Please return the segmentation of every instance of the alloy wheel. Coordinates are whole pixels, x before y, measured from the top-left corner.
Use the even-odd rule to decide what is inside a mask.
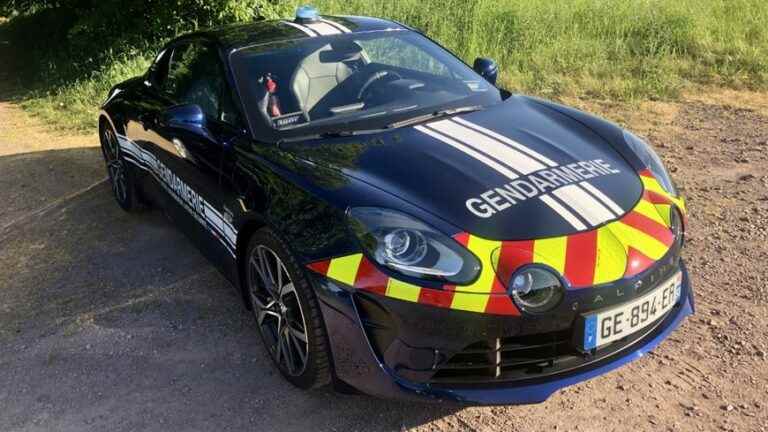
[[[124,163],[119,155],[119,144],[116,136],[112,130],[107,127],[103,133],[102,148],[107,167],[109,177],[113,192],[120,203],[127,201],[127,181]]]
[[[286,373],[291,376],[299,376],[306,370],[309,350],[305,316],[293,282],[284,264],[274,251],[262,244],[252,250],[248,263],[248,271],[249,291],[259,329],[275,362]]]

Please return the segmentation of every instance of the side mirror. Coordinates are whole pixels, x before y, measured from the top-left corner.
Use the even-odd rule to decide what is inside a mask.
[[[200,106],[195,104],[188,104],[184,105],[179,105],[168,108],[161,116],[161,121],[163,125],[169,128],[186,131],[196,135],[211,139],[211,135],[207,128],[206,121],[206,117]]]
[[[474,62],[473,68],[475,72],[476,72],[493,85],[495,86],[498,76],[498,64],[494,60],[487,58],[477,58]]]
[[[171,107],[164,111],[160,120],[168,127],[193,131],[198,129],[205,128],[205,115],[199,105],[192,104],[185,105],[179,105]]]

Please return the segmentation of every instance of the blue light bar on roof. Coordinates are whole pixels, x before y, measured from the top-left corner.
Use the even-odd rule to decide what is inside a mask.
[[[305,5],[298,8],[296,12],[296,22],[310,22],[319,20],[319,14],[318,10],[314,7],[309,5]]]

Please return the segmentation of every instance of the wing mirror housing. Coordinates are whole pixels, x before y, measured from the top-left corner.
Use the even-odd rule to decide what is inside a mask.
[[[497,63],[493,59],[478,57],[474,62],[473,67],[474,71],[480,75],[490,83],[495,86],[497,81],[499,68]]]
[[[195,104],[186,104],[171,107],[166,110],[161,117],[161,121],[166,127],[178,130],[182,130],[192,134],[204,137],[210,140],[212,137],[207,127],[206,117],[200,106]]]

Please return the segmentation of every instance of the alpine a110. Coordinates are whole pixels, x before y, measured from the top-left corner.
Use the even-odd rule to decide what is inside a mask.
[[[176,38],[163,47],[145,74],[116,85],[109,93],[99,115],[99,135],[112,189],[118,204],[128,212],[148,206],[160,207],[237,289],[254,318],[266,352],[288,382],[305,389],[327,385],[383,397],[485,404],[539,403],[559,389],[615,369],[657,347],[693,310],[693,294],[681,255],[687,218],[685,205],[661,160],[644,140],[617,125],[569,107],[505,90],[497,86],[498,64],[478,57],[472,68],[418,30],[393,21],[368,17],[324,16],[305,6],[290,20],[263,21],[196,32]]]

